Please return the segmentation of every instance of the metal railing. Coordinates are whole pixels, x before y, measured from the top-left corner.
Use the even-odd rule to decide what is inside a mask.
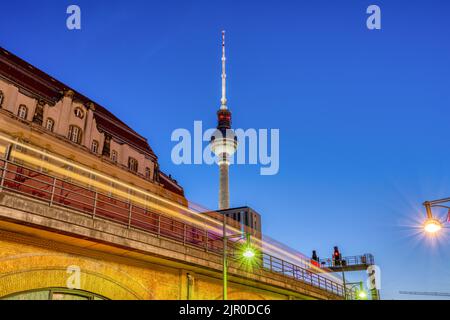
[[[223,241],[221,235],[201,227],[195,226],[137,204],[129,200],[120,199],[111,194],[107,194],[90,187],[82,186],[66,178],[57,177],[41,171],[36,170],[14,161],[0,159],[0,193],[4,190],[46,202],[50,206],[56,206],[78,211],[88,215],[95,219],[103,219],[153,234],[157,236],[166,238],[181,242],[185,245],[193,246],[204,249],[205,251],[219,254],[223,254]],[[261,269],[288,277],[339,296],[344,297],[344,292],[342,285],[316,273],[265,253],[261,253]],[[237,243],[230,240],[228,246],[231,256],[236,255]]]
[[[318,274],[276,257],[267,254],[263,254],[263,265],[264,269],[270,270],[271,272],[278,273],[283,275],[308,284],[314,287],[328,291],[340,296],[344,296],[344,290],[342,285]]]
[[[323,268],[344,267],[359,266],[368,266],[373,265],[375,264],[374,260],[374,256],[371,254],[363,254],[365,255],[352,256],[344,257],[339,260],[335,261],[335,260],[330,258],[328,259],[321,259],[320,262],[320,266]]]

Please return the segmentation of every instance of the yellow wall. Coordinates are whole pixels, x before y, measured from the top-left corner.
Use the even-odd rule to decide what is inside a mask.
[[[82,251],[84,255],[62,251],[57,242],[52,242],[47,240],[0,230],[0,298],[21,292],[47,288],[66,288],[71,274],[67,272],[69,267],[76,266],[80,268],[81,273],[79,289],[115,300],[142,299],[167,299],[171,300],[182,299],[187,299],[190,290],[190,299],[222,299],[222,284],[221,279],[199,274],[185,269],[180,269],[169,266],[150,263],[92,251],[92,254],[85,255],[86,250]],[[244,285],[230,283],[229,290],[229,299],[242,300],[286,299],[287,296]],[[188,272],[192,280],[188,281]]]
[[[141,266],[116,262],[112,260],[104,260],[61,252],[36,246],[9,241],[0,240],[0,297],[23,291],[53,287],[66,287],[71,274],[67,272],[70,266],[78,266],[81,271],[81,290],[92,292],[110,299],[178,299],[180,295],[179,285],[180,275],[178,270],[167,267],[163,268],[153,265],[146,268]]]

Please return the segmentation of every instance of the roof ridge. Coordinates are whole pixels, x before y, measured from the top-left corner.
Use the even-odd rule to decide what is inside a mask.
[[[141,138],[146,141],[148,141],[149,140],[145,137],[141,135],[127,125],[121,121],[113,118],[103,113],[99,112],[97,112],[96,115],[107,119],[110,120],[122,128],[126,130],[140,138]]]

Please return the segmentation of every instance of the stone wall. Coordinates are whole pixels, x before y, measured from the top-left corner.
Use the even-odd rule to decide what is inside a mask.
[[[3,191],[0,195],[0,297],[24,291],[54,287],[67,287],[70,267],[79,268],[81,276],[79,288],[111,299],[222,299],[222,267],[220,255],[174,241],[122,226],[100,219],[95,219],[73,211],[55,207]],[[333,299],[340,298],[329,293],[288,277],[261,270],[247,274],[230,263],[229,274],[229,299]]]

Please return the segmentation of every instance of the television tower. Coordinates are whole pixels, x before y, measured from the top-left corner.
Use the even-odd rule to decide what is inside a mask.
[[[217,157],[219,168],[219,210],[229,209],[230,205],[229,196],[229,173],[230,157],[234,154],[237,149],[237,138],[231,128],[231,113],[228,109],[227,105],[226,90],[226,66],[225,43],[225,31],[222,31],[222,91],[221,106],[217,112],[218,122],[217,130],[216,130],[211,139],[211,149]]]

